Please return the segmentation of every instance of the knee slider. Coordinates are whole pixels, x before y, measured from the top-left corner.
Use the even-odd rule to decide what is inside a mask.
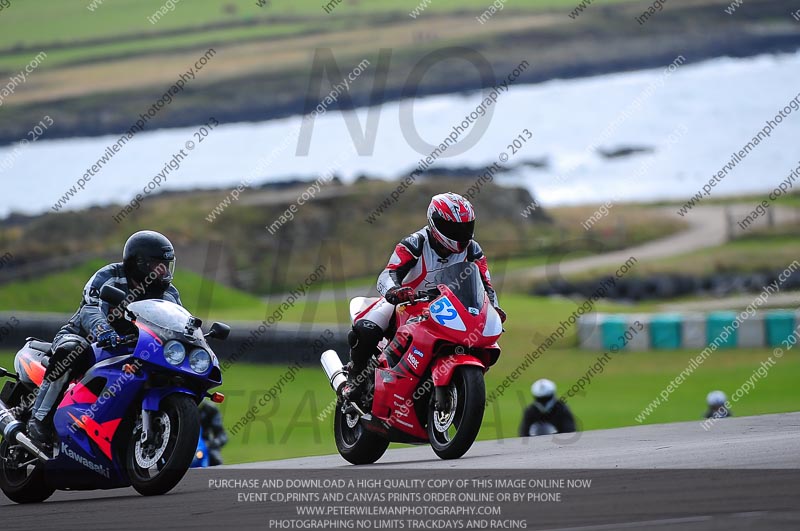
[[[355,329],[354,325],[349,332],[347,338],[349,347],[352,348],[356,347],[358,344],[358,334]]]

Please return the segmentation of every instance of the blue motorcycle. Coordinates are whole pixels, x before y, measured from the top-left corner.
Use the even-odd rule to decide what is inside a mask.
[[[179,305],[163,300],[144,300],[124,305],[125,292],[105,285],[99,297],[113,307],[122,308],[136,333],[125,336],[116,347],[99,343],[92,344],[96,362],[79,381],[72,382],[54,416],[56,443],[52,449],[39,447],[28,438],[25,429],[37,391],[43,380],[51,345],[31,338],[15,356],[16,375],[0,368],[0,377],[10,377],[0,395],[0,488],[9,499],[18,503],[33,503],[45,501],[56,490],[88,490],[132,487],[142,495],[159,495],[168,492],[180,482],[195,458],[201,431],[197,405],[206,397],[218,403],[225,399],[221,393],[209,394],[209,390],[222,384],[222,376],[217,358],[207,343],[206,338],[226,339],[231,329],[222,323],[214,323],[207,334],[203,335],[200,321]]]

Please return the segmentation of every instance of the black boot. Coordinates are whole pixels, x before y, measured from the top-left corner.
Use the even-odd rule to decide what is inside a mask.
[[[44,380],[40,388],[32,409],[32,415],[27,425],[29,437],[34,443],[45,446],[49,448],[53,446],[55,439],[55,431],[53,421],[57,406],[63,398],[69,376],[64,375],[54,381]],[[38,420],[37,415],[41,416],[43,410],[44,414],[43,420]]]
[[[347,381],[342,392],[342,396],[347,400],[354,401],[359,401],[364,397],[366,389],[366,383],[368,375],[367,366],[356,365],[351,361],[348,365],[348,374]]]
[[[348,334],[348,341],[350,348],[350,357],[351,361],[348,365],[348,378],[342,394],[343,398],[353,401],[359,401],[363,403],[370,386],[371,381],[374,377],[375,359],[378,344],[383,335],[383,330],[375,323],[367,319],[359,319]]]
[[[43,449],[51,449],[53,445],[54,434],[54,430],[52,422],[52,418],[46,418],[42,421],[32,417],[27,424],[28,437],[38,446]]]

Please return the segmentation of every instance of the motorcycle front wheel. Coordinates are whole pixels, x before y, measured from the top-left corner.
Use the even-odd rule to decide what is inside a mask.
[[[126,461],[131,483],[135,490],[145,496],[160,495],[168,492],[178,484],[190,467],[198,444],[200,429],[200,421],[198,409],[193,399],[186,395],[175,394],[167,397],[162,401],[160,411],[151,413],[151,427],[153,433],[149,442],[145,443],[141,441],[142,423],[140,418],[133,431],[127,452]]]
[[[427,429],[431,446],[436,454],[442,459],[457,459],[464,455],[474,443],[480,429],[484,412],[486,399],[485,384],[482,370],[475,366],[461,366],[455,370],[451,381],[446,390],[449,400],[448,408],[441,410],[437,410],[434,405],[433,397],[429,408]]]

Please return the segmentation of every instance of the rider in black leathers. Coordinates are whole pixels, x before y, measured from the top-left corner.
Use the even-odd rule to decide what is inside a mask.
[[[572,413],[566,404],[556,397],[556,386],[551,380],[541,379],[534,382],[531,389],[535,401],[525,410],[519,430],[519,437],[526,437],[539,434],[537,428],[541,426],[551,425],[559,433],[571,433],[576,431],[575,421]]]
[[[50,445],[53,435],[53,418],[57,406],[63,397],[67,383],[86,372],[96,362],[90,343],[94,341],[106,342],[113,347],[119,342],[120,336],[130,331],[125,327],[130,325],[122,317],[121,312],[100,299],[100,291],[106,284],[126,292],[126,303],[147,299],[164,299],[181,305],[179,293],[172,283],[175,260],[174,248],[168,239],[160,233],[149,231],[141,231],[132,235],[124,246],[122,262],[110,264],[97,271],[87,282],[79,308],[54,338],[47,369],[33,408],[28,430],[31,439],[42,445]]]

